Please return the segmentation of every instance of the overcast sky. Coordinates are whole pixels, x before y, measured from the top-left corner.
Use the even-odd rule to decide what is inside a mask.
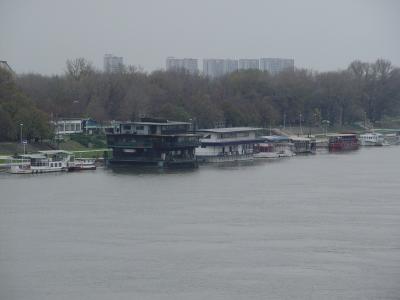
[[[47,74],[56,74],[64,72],[67,58],[84,57],[101,69],[104,53],[111,53],[124,58],[124,63],[141,66],[147,71],[164,68],[166,56],[200,58],[241,58],[284,57],[295,58],[295,66],[324,71],[344,68],[353,60],[373,61],[379,58],[387,58],[400,67],[400,1],[394,0],[306,0],[280,1],[189,0],[97,1],[73,0],[0,0],[0,60],[7,60],[17,73],[32,72]],[[199,60],[200,69],[203,63]]]

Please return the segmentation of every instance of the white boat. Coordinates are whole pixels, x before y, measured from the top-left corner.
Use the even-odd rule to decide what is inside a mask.
[[[279,158],[279,155],[275,150],[273,145],[269,143],[259,143],[254,146],[254,158],[269,159]]]
[[[75,158],[75,159],[69,168],[70,171],[89,170],[95,170],[96,168],[96,163],[95,165],[96,159],[92,158]]]
[[[290,141],[288,137],[284,136],[279,136],[274,135],[270,136],[261,136],[260,138],[264,140],[264,142],[255,146],[255,151],[254,158],[273,158],[286,157],[290,157],[295,155],[294,150],[294,145]]]
[[[242,127],[234,127],[232,128],[225,128],[203,129],[197,131],[203,136],[200,139],[200,146],[196,148],[196,157],[199,162],[207,162],[209,163],[235,161],[254,160],[254,145],[263,141],[261,138],[256,137],[256,132],[262,128]]]
[[[362,146],[383,146],[385,141],[384,142],[384,137],[382,134],[378,133],[367,133],[365,134],[361,134],[359,137],[360,142]]]
[[[293,148],[294,153],[298,154],[307,153],[315,153],[316,149],[316,140],[315,138],[299,136],[292,136],[290,137],[289,138],[291,143],[293,143]]]
[[[19,158],[29,162],[29,169],[26,165],[26,172],[24,173],[24,168],[18,167],[13,168],[12,172],[16,174],[28,174],[30,173],[34,174],[41,173],[56,172],[67,171],[73,162],[74,156],[69,152],[61,150],[52,150],[48,151],[39,151],[39,153],[29,154],[20,155]]]

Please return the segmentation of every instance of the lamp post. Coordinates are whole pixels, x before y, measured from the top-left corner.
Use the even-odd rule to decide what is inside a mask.
[[[302,127],[302,122],[301,124],[302,120],[302,113],[299,114],[299,118],[300,132],[301,136],[303,134]]]
[[[321,123],[323,124],[324,132],[325,137],[327,134],[328,127],[330,123],[330,121],[328,120],[322,120]]]
[[[24,125],[24,123],[20,123],[22,124],[19,124],[21,130],[19,136],[19,137],[21,141],[21,145],[22,143],[22,128]]]
[[[283,117],[283,128],[286,129],[286,112],[284,112]]]
[[[23,123],[20,123],[20,141],[21,145],[23,142],[22,133],[23,127]]]
[[[24,155],[26,151],[25,150],[25,146],[26,142],[24,141],[23,140],[23,134],[22,136],[23,132],[23,123],[20,123],[20,142],[22,146],[23,144],[24,151]]]

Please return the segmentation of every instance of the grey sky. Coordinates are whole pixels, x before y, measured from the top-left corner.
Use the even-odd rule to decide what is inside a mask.
[[[165,67],[166,56],[204,58],[235,58],[294,57],[296,66],[320,70],[334,70],[346,67],[354,59],[373,61],[378,58],[387,58],[400,67],[400,0],[346,0],[260,1],[208,0],[131,1],[37,0],[0,0],[0,60],[6,60],[18,72],[34,72],[48,74],[63,73],[67,58],[85,57],[97,67],[102,68],[103,54],[110,53],[124,57],[124,63],[141,66],[148,71]]]

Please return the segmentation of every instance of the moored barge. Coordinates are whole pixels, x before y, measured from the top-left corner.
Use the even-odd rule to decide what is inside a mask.
[[[230,128],[201,129],[197,132],[203,135],[200,141],[201,145],[196,150],[196,156],[199,162],[212,163],[252,160],[254,159],[254,148],[255,144],[263,142],[263,139],[257,137],[257,131],[261,130],[261,128],[246,127],[234,127]]]
[[[294,144],[290,142],[289,137],[285,136],[279,136],[273,135],[275,136],[261,136],[264,142],[255,146],[255,155],[254,153],[255,158],[269,158],[290,157],[296,155],[294,152]]]
[[[195,149],[199,144],[199,136],[190,132],[191,123],[170,121],[166,120],[149,118],[144,118],[139,122],[124,122],[117,124],[113,127],[108,129],[106,134],[108,147],[112,150],[112,157],[107,161],[110,166],[151,166],[163,168],[175,168],[187,167],[192,168],[197,167],[195,155]]]
[[[316,151],[316,139],[311,137],[297,136],[292,136],[288,138],[293,145],[293,150],[295,154],[304,154],[315,153]]]
[[[328,137],[328,147],[329,151],[340,151],[357,150],[359,147],[359,141],[356,134],[352,133],[341,133],[337,134],[330,134],[326,137]]]

